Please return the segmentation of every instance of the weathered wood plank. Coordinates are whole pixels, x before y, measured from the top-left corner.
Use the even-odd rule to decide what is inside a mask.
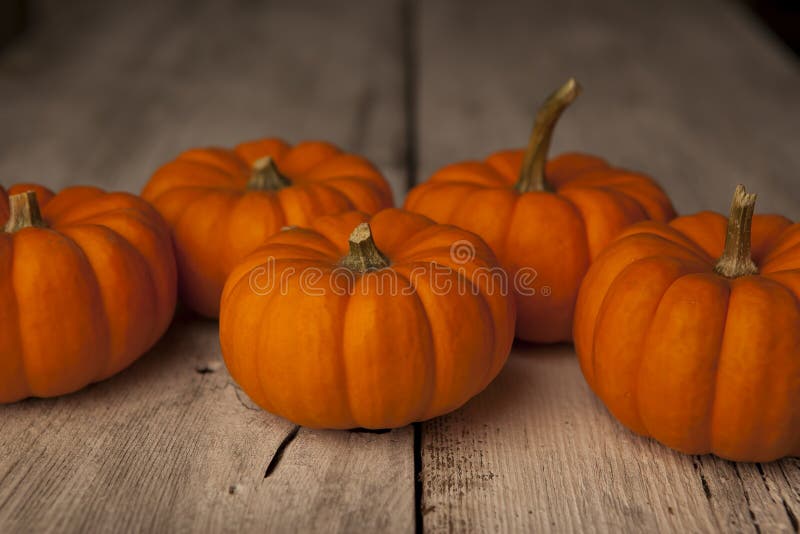
[[[495,149],[524,145],[536,107],[544,96],[573,74],[584,84],[585,92],[563,118],[554,141],[554,153],[569,149],[602,154],[618,165],[645,170],[662,181],[682,213],[705,209],[727,210],[733,185],[740,182],[759,193],[758,209],[800,218],[800,189],[794,186],[800,173],[800,155],[795,146],[800,136],[800,76],[797,63],[729,2],[574,2],[433,2],[420,5],[419,161],[421,179],[448,162],[483,157]],[[571,348],[519,345],[498,380],[460,411],[422,425],[423,524],[426,531],[762,531],[796,531],[800,513],[798,459],[790,459],[766,465],[734,464],[714,457],[686,457],[627,431],[615,422],[585,384]]]
[[[305,138],[325,138],[368,156],[387,172],[396,190],[404,188],[401,27],[398,2],[357,1],[342,5],[316,0],[304,2],[153,2],[136,9],[126,2],[83,1],[69,4],[49,0],[34,7],[40,24],[0,56],[0,178],[5,183],[31,179],[58,188],[79,182],[138,192],[155,166],[194,145],[224,144],[266,135],[279,135],[295,141]],[[0,532],[239,531],[410,531],[414,524],[413,433],[411,428],[380,434],[296,430],[292,424],[255,408],[231,380],[221,362],[216,323],[181,316],[160,345],[123,374],[76,394],[53,400],[31,400],[0,408]]]
[[[252,408],[221,367],[215,323],[180,318],[157,348],[123,374],[76,394],[53,400],[31,400],[3,407],[0,422],[0,447],[5,452],[0,460],[0,524],[3,530],[79,531],[87,527],[110,531],[116,528],[165,530],[178,517],[177,510],[213,519],[215,508],[198,509],[198,496],[215,495],[220,503],[234,499],[227,494],[229,486],[238,483],[255,485],[263,480],[263,470],[291,424]]]
[[[632,434],[615,422],[585,385],[570,346],[539,347],[518,345],[507,367],[490,387],[461,410],[423,425],[422,443],[423,517],[425,531],[618,531],[623,530],[688,532],[730,530],[735,531],[794,532],[800,506],[797,458],[768,464],[735,464],[711,456],[690,457],[669,450],[650,440]]]
[[[46,0],[33,7],[37,24],[0,56],[0,118],[5,126],[0,134],[0,177],[4,183],[32,177],[59,188],[79,181],[138,192],[156,167],[191,146],[230,145],[248,139],[276,135],[295,142],[304,139],[326,139],[371,158],[387,175],[398,196],[405,188],[402,45],[399,0],[387,0],[378,3],[361,0],[340,5],[319,0],[267,2],[240,0],[229,2],[153,2],[134,10],[127,2],[84,0],[65,9],[60,1]]]
[[[554,137],[552,153],[576,149],[602,155],[620,166],[648,171],[666,185],[680,213],[709,209],[727,211],[733,186],[742,182],[759,193],[758,210],[779,212],[800,220],[800,154],[795,145],[800,136],[800,71],[794,58],[732,3],[715,1],[631,3],[619,0],[597,4],[578,0],[517,2],[512,0],[487,3],[471,0],[420,3],[419,159],[421,181],[442,165],[463,159],[483,157],[495,149],[525,145],[536,109],[545,96],[572,75],[584,85],[584,92],[564,116]]]
[[[0,58],[0,99],[7,104],[0,108],[0,172],[6,181],[35,178],[57,187],[78,181],[137,191],[153,167],[182,148],[274,133],[294,138],[324,136],[368,155],[388,171],[399,191],[404,168],[397,7],[394,3],[323,4],[155,4],[135,14],[88,2],[61,14]],[[800,168],[789,141],[797,138],[797,71],[732,8],[705,3],[657,7],[655,16],[634,5],[491,5],[440,2],[421,5],[420,140],[422,175],[449,161],[482,155],[495,147],[521,144],[537,100],[569,74],[577,74],[589,90],[558,132],[555,148],[584,148],[661,177],[682,209],[725,208],[732,184],[739,180],[761,188],[760,206],[798,216],[798,200],[789,175]],[[302,430],[253,408],[220,365],[215,324],[182,317],[157,349],[117,378],[63,399],[19,403],[0,410],[0,530],[207,530],[411,530],[413,523],[411,429],[370,434]],[[570,348],[520,346],[499,380],[463,410],[423,426],[424,526],[429,530],[619,530],[796,530],[800,498],[800,465],[796,459],[765,465],[736,465],[713,458],[681,456],[625,431],[610,418],[584,385]],[[600,56],[620,58],[615,71]],[[713,10],[714,26],[702,23]]]
[[[30,400],[1,408],[0,433],[0,530],[4,532],[125,531],[237,532],[270,529],[274,531],[350,531],[365,523],[385,531],[407,531],[413,522],[411,429],[403,429],[382,435],[301,430],[276,463],[271,462],[283,439],[295,429],[291,423],[258,409],[232,381],[222,365],[218,347],[216,323],[181,316],[158,347],[124,373],[79,393],[52,400]],[[264,474],[273,463],[269,478]]]

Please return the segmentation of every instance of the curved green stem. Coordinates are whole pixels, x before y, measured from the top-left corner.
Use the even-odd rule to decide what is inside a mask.
[[[517,183],[515,187],[519,192],[542,191],[553,191],[545,176],[545,167],[554,128],[563,111],[573,102],[580,93],[581,89],[579,84],[574,78],[570,78],[567,82],[551,95],[547,99],[540,108],[537,114]]]

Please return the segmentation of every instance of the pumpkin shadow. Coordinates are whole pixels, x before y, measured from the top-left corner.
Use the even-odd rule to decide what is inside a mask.
[[[217,332],[218,324],[216,320],[201,317],[182,307],[178,307],[171,323],[162,337],[146,352],[127,367],[107,379],[92,383],[81,389],[74,392],[50,398],[31,397],[0,407],[7,409],[18,408],[22,410],[49,410],[62,403],[73,404],[81,404],[102,398],[106,402],[114,402],[117,397],[121,401],[145,383],[157,387],[162,377],[176,373],[192,371],[200,373],[211,372],[227,372],[222,362]]]
[[[389,428],[377,429],[371,429],[358,427],[356,428],[347,429],[346,431],[351,433],[368,434],[383,434],[391,432],[393,429]]]
[[[570,355],[575,356],[574,347],[572,343],[565,342],[549,343],[544,344],[515,339],[509,359],[516,357],[536,357],[556,355]]]
[[[494,414],[514,409],[521,403],[530,402],[531,392],[544,390],[549,379],[546,374],[540,372],[539,367],[568,366],[576,359],[572,344],[567,343],[549,344],[539,344],[515,340],[511,353],[504,367],[493,381],[480,393],[458,410],[468,410],[490,417]],[[473,404],[481,408],[473,409]]]
[[[115,381],[119,382],[115,387],[122,387],[152,380],[157,381],[159,376],[169,373],[194,372],[202,375],[219,372],[226,372],[224,364],[222,363],[218,332],[219,328],[217,320],[200,316],[184,308],[179,306],[169,327],[160,340],[147,352],[138,359],[128,368],[107,380],[96,384],[101,385]]]

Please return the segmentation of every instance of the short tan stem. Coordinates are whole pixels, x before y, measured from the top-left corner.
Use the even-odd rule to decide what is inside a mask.
[[[577,98],[581,90],[580,86],[574,78],[570,79],[547,99],[540,108],[537,114],[517,183],[514,187],[520,192],[543,191],[553,191],[552,186],[546,181],[545,168],[554,128],[563,111]]]
[[[373,239],[371,229],[368,223],[361,223],[354,229],[349,238],[349,245],[350,249],[348,255],[341,260],[342,265],[354,271],[362,273],[373,270],[381,269],[389,266],[390,262],[381,252],[377,247]]]
[[[749,275],[757,274],[758,270],[751,256],[751,228],[756,198],[756,194],[747,194],[743,185],[738,185],[735,190],[729,217],[724,251],[714,268],[715,272],[728,278],[736,278]]]
[[[24,193],[13,195],[9,197],[9,217],[3,229],[6,233],[13,233],[21,230],[25,228],[36,227],[46,227],[46,224],[41,215],[36,195],[32,190]]]
[[[274,191],[282,189],[291,185],[291,181],[279,172],[272,158],[268,156],[258,160],[253,164],[253,168],[251,176],[247,184],[247,189],[253,190],[270,191]]]

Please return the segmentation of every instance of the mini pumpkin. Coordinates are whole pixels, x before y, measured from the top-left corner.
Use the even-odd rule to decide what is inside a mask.
[[[576,309],[575,344],[584,376],[615,417],[634,432],[654,438],[673,449],[690,454],[712,453],[736,461],[767,461],[800,454],[800,227],[780,215],[753,216],[755,197],[738,186],[728,221],[718,213],[705,212],[675,219],[670,224],[642,223],[626,230],[594,263],[583,282]]]
[[[487,245],[475,235],[452,226],[438,225],[426,217],[395,209],[381,211],[372,218],[357,212],[319,218],[307,229],[288,229],[276,235],[234,269],[224,289],[220,320],[220,338],[224,359],[234,380],[262,408],[305,426],[331,428],[392,428],[427,419],[456,409],[487,386],[505,364],[513,339],[514,305],[500,278],[506,277]]]
[[[56,195],[42,186],[18,185],[10,188],[8,196],[0,187],[0,366],[0,403],[10,403],[30,396],[49,397],[69,393],[119,372],[148,350],[162,335],[169,325],[175,308],[177,279],[175,262],[168,228],[157,212],[142,199],[126,193],[107,193],[92,187],[71,187]]]
[[[226,277],[236,263],[284,226],[306,226],[318,216],[356,209],[370,214],[393,205],[391,189],[379,171],[363,157],[345,152],[326,142],[305,142],[292,146],[279,139],[264,139],[240,144],[232,150],[217,148],[188,150],[157,170],[142,192],[142,196],[153,204],[167,221],[173,233],[179,270],[179,291],[182,301],[193,311],[214,318],[219,314],[219,300]]]
[[[492,248],[512,278],[518,311],[516,334],[521,339],[537,342],[570,341],[575,300],[581,281],[591,262],[622,229],[636,222],[648,219],[666,221],[674,217],[674,211],[668,198],[659,186],[647,176],[611,166],[601,158],[571,152],[546,161],[554,127],[560,115],[579,93],[578,83],[571,79],[548,99],[540,109],[526,150],[506,150],[494,153],[484,161],[469,161],[446,166],[410,192],[405,203],[405,208],[426,215],[438,222],[454,224],[479,234]]]

